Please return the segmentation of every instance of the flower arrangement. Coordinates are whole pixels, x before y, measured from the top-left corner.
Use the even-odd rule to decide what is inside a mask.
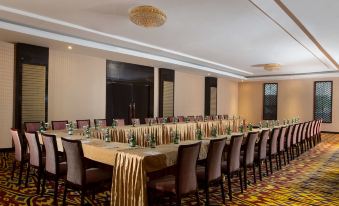
[[[89,125],[85,126],[84,125],[84,130],[85,136],[86,138],[90,138],[91,134],[90,136],[90,129]]]
[[[131,132],[130,131],[128,139],[129,141],[129,146],[131,147],[135,147],[137,145],[136,138],[135,134]]]
[[[115,128],[117,125],[117,121],[114,119],[113,118],[112,124],[112,128]]]
[[[145,135],[148,137],[146,138],[148,143],[151,148],[155,148],[156,146],[156,142],[154,134],[150,133]]]
[[[67,125],[66,123],[66,128],[68,132],[68,135],[73,135],[73,134],[75,127],[75,123],[71,121],[71,123],[70,121]]]
[[[44,121],[41,121],[40,124],[39,131],[40,133],[46,131],[45,125]]]
[[[211,129],[211,136],[213,137],[217,137],[217,127],[213,126]]]
[[[231,135],[232,132],[230,124],[228,124],[228,126],[226,130],[227,135]]]
[[[203,136],[203,130],[202,132],[201,128],[197,128],[196,131],[196,137],[198,140],[202,140]]]
[[[239,130],[242,134],[244,132],[244,128],[243,124],[240,124],[239,129]]]
[[[249,123],[248,125],[248,129],[249,131],[253,131],[253,127],[252,123]]]
[[[180,142],[180,134],[176,131],[172,131],[171,134],[172,140],[173,138],[173,143],[175,144],[179,144]]]

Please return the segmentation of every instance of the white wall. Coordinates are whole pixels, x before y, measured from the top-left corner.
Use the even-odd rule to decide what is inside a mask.
[[[10,134],[10,129],[13,125],[13,108],[14,100],[13,102],[14,78],[14,45],[9,43],[0,42],[0,148],[8,148],[12,147],[12,142]]]
[[[175,78],[174,101],[174,115],[177,116],[182,115],[186,116],[191,115],[204,115],[204,87],[205,81],[204,76],[202,76],[181,72],[175,71]]]
[[[67,120],[86,119],[105,118],[106,88],[106,60],[104,59],[76,54],[69,52],[59,51],[50,49],[49,52],[49,94],[48,117],[49,121],[56,120]]]

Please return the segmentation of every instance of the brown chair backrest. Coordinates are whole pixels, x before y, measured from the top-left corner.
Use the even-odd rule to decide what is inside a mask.
[[[224,118],[224,115],[218,115],[218,119],[221,120],[225,119]]]
[[[210,119],[214,120],[218,120],[218,116],[216,115],[214,115],[210,117],[212,118]]]
[[[95,125],[99,125],[99,124],[104,127],[108,126],[107,125],[107,123],[106,119],[94,119],[94,123]]]
[[[91,126],[90,121],[90,119],[87,119],[83,120],[76,120],[77,124],[77,128],[80,129],[81,129],[85,126],[89,126],[90,127]]]
[[[125,126],[125,120],[123,119],[115,119],[115,120],[117,124],[116,126]]]
[[[25,132],[32,133],[38,131],[39,131],[41,124],[41,122],[24,122],[24,123]]]
[[[153,118],[145,118],[145,123],[148,124],[150,123],[153,124],[155,123],[155,119]]]
[[[245,154],[244,152],[245,158],[243,160],[245,165],[253,164],[254,160],[255,144],[258,138],[259,133],[257,132],[249,132],[246,139]]]
[[[188,118],[190,122],[193,122],[197,119],[193,116],[188,116]]]
[[[52,123],[52,129],[55,130],[65,130],[66,128],[66,124],[68,124],[68,120],[63,120],[61,121],[54,121],[50,122]]]
[[[298,132],[300,124],[296,124],[294,127],[293,132],[292,141],[292,145],[295,145],[297,142]]]
[[[227,169],[226,167],[227,173],[231,173],[240,169],[240,157],[241,147],[243,139],[243,135],[235,135],[231,137],[230,147],[229,148],[227,156]]]
[[[307,136],[306,137],[307,139],[311,137],[311,132],[313,125],[313,121],[309,121],[307,132]]]
[[[62,139],[62,143],[64,150],[66,154],[67,168],[67,181],[73,183],[73,184],[83,186],[86,180],[85,172],[84,157],[82,146],[82,144],[80,140],[71,140],[63,138]]]
[[[134,123],[136,125],[140,125],[140,119],[136,118],[132,118],[131,120],[132,124]]]
[[[206,174],[206,178],[205,179],[209,182],[213,180],[215,180],[221,177],[221,162],[223,153],[226,143],[226,138],[221,138],[223,139],[214,139],[210,141],[207,157],[206,169],[205,176]]]
[[[258,145],[259,149],[259,154],[258,156],[260,160],[265,159],[267,155],[267,142],[269,138],[269,129],[265,129],[267,130],[262,130],[260,138]]]
[[[30,165],[37,167],[43,166],[42,165],[42,154],[41,149],[37,132],[31,133],[25,132],[25,136],[27,140],[29,148],[30,161]]]
[[[54,135],[50,135],[42,133],[42,140],[45,147],[46,157],[46,162],[45,167],[46,171],[52,174],[58,175],[59,174],[58,161],[58,151],[57,147],[56,136]]]
[[[184,122],[185,121],[184,116],[178,116],[177,119],[178,117],[178,122]]]
[[[204,120],[203,116],[199,115],[201,116],[196,116],[196,120],[199,121],[204,121]]]
[[[269,149],[270,147],[269,154],[272,155],[277,154],[278,143],[278,139],[280,131],[280,128],[274,128],[271,134],[271,136],[269,140],[269,146],[270,144]]]
[[[176,191],[177,195],[181,195],[189,193],[196,190],[197,188],[196,164],[199,156],[201,144],[201,142],[196,143],[188,145],[180,145],[178,151],[177,165],[176,184]]]
[[[11,128],[10,131],[14,144],[15,150],[15,159],[18,161],[22,161],[22,159],[24,152],[22,144],[22,140],[19,135],[18,131],[15,129]]]
[[[309,122],[305,122],[303,127],[302,136],[302,140],[305,140],[307,136],[307,133]]]
[[[302,138],[302,134],[303,128],[305,124],[306,123],[300,123],[299,126],[297,140],[298,143],[300,143]]]
[[[286,141],[285,144],[286,148],[290,148],[291,144],[291,142],[293,131],[294,125],[289,125],[287,129]]]
[[[164,118],[160,117],[157,117],[156,120],[158,124],[162,123]]]
[[[280,131],[279,139],[278,144],[278,148],[279,150],[277,151],[284,151],[285,147],[286,133],[287,127],[282,127]]]

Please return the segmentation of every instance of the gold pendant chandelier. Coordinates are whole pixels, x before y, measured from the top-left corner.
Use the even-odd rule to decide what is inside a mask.
[[[131,9],[129,12],[129,19],[135,24],[144,27],[158,27],[164,24],[166,20],[166,14],[159,9],[152,6],[146,5],[142,5],[144,6],[139,6]]]

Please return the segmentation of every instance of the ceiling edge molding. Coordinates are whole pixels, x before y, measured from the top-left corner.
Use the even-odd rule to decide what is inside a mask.
[[[261,12],[275,24],[279,27],[288,35],[309,52],[313,56],[317,59],[327,68],[331,70],[337,70],[337,65],[332,62],[328,58],[314,43],[304,32],[291,18],[286,12],[282,10],[280,6],[274,1],[251,0],[247,0],[251,3]],[[293,30],[296,28],[298,32]]]
[[[128,38],[99,31],[85,27],[75,24],[60,20],[37,14],[5,6],[0,5],[0,11],[5,11],[17,15],[29,18],[31,18],[50,23],[55,24],[62,26],[87,32],[97,35],[106,37],[117,40],[136,45],[161,51],[179,56],[209,64],[230,70],[250,75],[253,73],[237,68],[219,63],[205,59],[194,56],[180,52],[168,49],[154,45],[135,40]]]
[[[90,48],[102,50],[121,54],[143,58],[162,62],[181,66],[195,69],[207,72],[213,73],[238,79],[246,79],[246,77],[228,72],[219,70],[212,68],[199,65],[162,56],[151,54],[129,49],[107,44],[105,44],[89,40],[79,38],[51,32],[25,26],[13,23],[0,20],[0,29],[2,29],[29,35],[42,38],[68,43],[75,45],[84,46]]]
[[[268,75],[248,76],[247,79],[249,81],[253,81],[272,80],[281,80],[298,79],[317,78],[338,78],[339,76],[339,71],[326,71],[324,72],[316,72],[308,73],[290,74],[286,74]]]
[[[292,19],[295,23],[305,34],[318,48],[328,59],[330,61],[334,64],[337,70],[339,69],[339,65],[338,64],[334,59],[324,48],[319,42],[304,25],[294,13],[280,0],[274,0],[277,5]]]

